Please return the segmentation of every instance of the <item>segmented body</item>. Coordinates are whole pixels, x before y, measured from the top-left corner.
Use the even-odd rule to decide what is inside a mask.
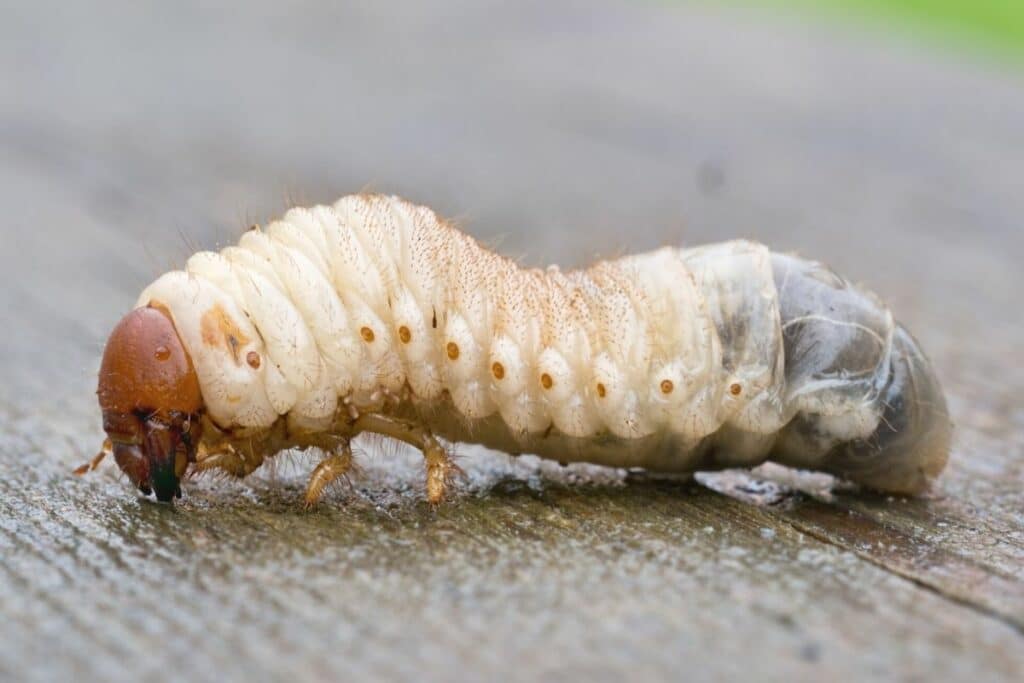
[[[878,299],[849,285],[818,264],[776,254],[756,243],[738,241],[691,249],[665,248],[572,271],[528,269],[489,251],[424,208],[394,197],[354,194],[330,206],[291,209],[281,220],[245,233],[236,246],[192,256],[184,271],[167,272],[143,292],[137,303],[166,309],[196,369],[208,418],[221,432],[274,450],[335,433],[344,436],[346,419],[370,406],[416,422],[441,437],[557,459],[680,472],[758,463],[769,457],[790,464],[825,469],[886,490],[920,490],[944,465],[950,430],[943,399],[930,364]]]

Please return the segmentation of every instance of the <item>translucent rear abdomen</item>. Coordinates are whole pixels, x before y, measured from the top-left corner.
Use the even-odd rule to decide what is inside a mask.
[[[779,434],[770,457],[784,464],[824,470],[878,490],[899,493],[920,493],[942,470],[948,458],[951,426],[943,392],[932,365],[909,332],[893,320],[887,308],[876,297],[848,284],[823,265],[779,254],[773,255],[773,269],[778,293],[785,360],[787,397],[797,412]]]

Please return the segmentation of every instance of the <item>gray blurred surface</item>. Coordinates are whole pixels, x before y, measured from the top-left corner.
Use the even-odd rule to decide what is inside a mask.
[[[1021,256],[1024,252],[1024,74],[829,26],[749,12],[667,4],[449,2],[427,5],[357,4],[248,3],[229,12],[165,3],[81,7],[28,3],[0,8],[0,276],[3,329],[0,368],[0,679],[367,679],[770,678],[1021,680],[1024,663],[1024,392]],[[101,442],[93,384],[104,337],[144,285],[196,249],[228,243],[251,221],[272,217],[292,203],[322,202],[365,187],[404,195],[461,220],[469,232],[530,263],[579,264],[597,255],[744,236],[820,258],[884,296],[930,352],[946,385],[958,431],[948,472],[928,500],[894,500],[820,488],[818,480],[776,470],[699,479],[708,486],[626,480],[621,472],[554,465],[462,448],[469,479],[457,500],[434,511],[424,504],[416,456],[395,448],[366,446],[363,475],[311,514],[299,509],[307,459],[242,482],[201,480],[175,509],[136,499],[111,465],[83,480],[69,475]]]

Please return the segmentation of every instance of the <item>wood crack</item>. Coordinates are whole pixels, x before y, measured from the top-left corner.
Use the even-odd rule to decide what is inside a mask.
[[[1024,585],[941,548],[922,543],[852,510],[832,507],[816,501],[804,501],[791,511],[767,509],[773,516],[795,530],[819,541],[852,553],[861,559],[887,572],[903,579],[942,598],[966,607],[983,616],[997,620],[1024,635]],[[859,530],[855,539],[848,538],[848,534],[855,524]],[[945,581],[936,581],[931,577],[940,572],[949,578]],[[829,518],[823,521],[820,516],[826,512]]]

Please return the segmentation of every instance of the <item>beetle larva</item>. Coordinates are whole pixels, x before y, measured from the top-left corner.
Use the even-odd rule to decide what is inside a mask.
[[[98,459],[109,450],[136,486],[164,501],[180,494],[179,480],[186,472],[218,469],[243,477],[280,450],[316,447],[327,453],[310,478],[306,499],[311,505],[352,463],[350,440],[360,432],[374,432],[413,444],[425,453],[428,500],[440,501],[456,468],[438,438],[555,459],[673,472],[752,466],[769,459],[791,466],[823,470],[883,492],[914,493],[924,490],[946,463],[951,430],[945,402],[933,369],[913,339],[874,296],[847,283],[823,266],[743,240],[690,249],[665,248],[572,271],[525,269],[487,250],[424,208],[394,197],[356,194],[329,206],[291,209],[281,220],[246,232],[235,247],[192,255],[184,270],[166,273],[143,291],[135,308],[114,329],[103,356],[98,393],[108,439]]]

